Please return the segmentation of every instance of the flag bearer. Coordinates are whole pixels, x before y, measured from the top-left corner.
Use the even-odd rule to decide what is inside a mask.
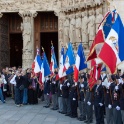
[[[46,105],[44,107],[48,108],[50,105],[50,96],[49,98],[50,90],[50,78],[48,77],[45,78],[44,87],[44,97]]]
[[[77,94],[77,84],[75,83],[76,84],[73,83],[70,89],[69,95],[70,99],[71,110],[71,114],[70,117],[72,118],[76,118],[77,116],[77,108],[78,102],[77,97],[78,99]]]
[[[112,103],[113,109],[113,118],[114,124],[122,124],[121,110],[120,105],[120,96],[119,85],[119,81],[120,79],[117,75],[116,77],[115,84],[116,82],[115,87],[112,94],[112,101],[113,105]]]
[[[112,100],[112,93],[114,89],[115,85],[114,80],[115,82],[115,76],[111,75],[108,76],[108,81],[109,81],[106,86],[105,88],[104,86],[104,93],[105,103],[106,117],[107,124],[113,124],[113,115]]]
[[[101,78],[100,77],[97,81],[97,83],[94,87],[93,89],[94,93],[94,104],[95,114],[96,120],[96,124],[104,124],[104,113],[103,109],[104,99],[104,93],[103,88],[101,84],[102,80],[101,82]]]
[[[119,87],[120,93],[120,105],[122,118],[123,124],[124,124],[124,73],[121,77],[122,79],[122,83]]]
[[[63,79],[64,80],[63,83],[62,90],[63,104],[63,110],[62,114],[66,114],[66,116],[70,116],[71,112],[70,104],[68,103],[70,103],[69,100],[69,95],[70,83],[66,75]]]
[[[86,94],[85,101],[86,113],[86,117],[87,117],[86,121],[83,121],[88,124],[89,124],[93,122],[93,103],[92,90],[91,91],[88,85],[86,88]]]

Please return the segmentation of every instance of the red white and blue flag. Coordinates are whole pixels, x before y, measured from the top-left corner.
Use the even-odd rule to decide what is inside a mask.
[[[50,68],[51,74],[54,74],[54,70],[57,68],[58,68],[55,54],[53,45],[51,48],[51,59]]]
[[[50,75],[51,74],[49,65],[45,52],[43,52],[42,60],[43,58],[41,66],[41,73],[42,77],[41,80],[42,78],[42,83],[44,83],[45,79],[45,77]]]
[[[101,71],[102,67],[102,65],[99,59],[95,59],[91,60],[91,66],[90,77],[88,81],[90,89],[94,88],[93,87],[96,83],[100,76]]]
[[[76,60],[74,68],[74,78],[75,82],[78,82],[79,71],[84,69],[88,67],[87,66],[84,53],[82,45],[82,43],[80,43],[78,47],[77,55],[76,56]]]
[[[41,65],[42,61],[39,53],[39,49],[37,49],[37,53],[33,64],[32,63],[33,67],[31,68],[34,68],[34,73],[39,73],[41,69]]]
[[[73,66],[75,63],[75,57],[73,49],[71,42],[69,42],[68,45],[68,49],[67,49],[64,61],[64,63],[63,74],[67,69],[68,71],[69,67]]]
[[[113,18],[114,14],[112,13],[115,13],[115,10],[111,12],[110,11],[106,13],[102,21],[99,26],[98,31],[91,46],[89,55],[88,56],[87,61],[91,60],[95,58],[97,58],[97,56],[99,53],[105,41],[105,40],[107,37],[110,31],[113,24]]]
[[[60,60],[59,67],[58,78],[62,78],[63,77],[63,73],[64,63],[64,47],[62,47],[61,50]]]
[[[112,74],[116,73],[117,70],[117,66],[124,60],[124,51],[123,53],[124,47],[124,28],[120,17],[119,14],[115,13],[117,14],[114,17],[116,18],[115,22],[112,27],[103,46],[98,56],[107,66],[110,70],[110,71]]]

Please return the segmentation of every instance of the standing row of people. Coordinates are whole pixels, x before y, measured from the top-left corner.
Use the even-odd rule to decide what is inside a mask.
[[[65,116],[69,116],[73,118],[78,118],[78,120],[83,121],[88,124],[93,122],[93,109],[94,111],[96,120],[96,124],[105,124],[105,119],[107,123],[108,124],[123,124],[124,122],[124,75],[120,75],[116,74],[117,75],[111,75],[103,73],[102,72],[100,77],[97,81],[95,86],[91,89],[90,88],[88,84],[89,75],[85,73],[84,73],[80,75],[79,80],[78,82],[72,81],[69,80],[68,76],[66,76],[58,81],[55,80],[56,75],[55,74],[52,78],[47,76],[44,85],[44,95],[46,103],[46,108],[50,107],[50,91],[52,94],[52,100],[53,106],[52,110],[57,110],[58,108],[58,112],[62,114],[65,114]],[[78,114],[78,110],[79,108],[79,112]]]

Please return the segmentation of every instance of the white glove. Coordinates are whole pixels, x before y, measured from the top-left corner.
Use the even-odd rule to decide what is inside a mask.
[[[118,90],[118,86],[115,86],[115,90],[117,91]]]
[[[77,99],[73,98],[74,101]]]
[[[84,101],[85,103],[85,98]]]
[[[62,90],[62,86],[64,85],[60,84],[60,90]]]
[[[70,85],[70,83],[67,83],[68,88]]]
[[[84,88],[84,84],[81,84],[81,88]]]
[[[87,103],[90,107],[91,104],[92,103],[88,101]]]
[[[112,107],[112,105],[109,104],[108,107],[110,110]]]
[[[49,95],[48,92],[47,95]]]
[[[75,86],[77,86],[77,82],[75,82]]]
[[[101,103],[98,104],[101,106],[103,106],[103,104]]]
[[[118,110],[120,110],[120,107],[118,106],[115,108]]]

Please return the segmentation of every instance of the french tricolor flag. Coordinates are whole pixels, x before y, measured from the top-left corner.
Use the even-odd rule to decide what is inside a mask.
[[[41,69],[41,62],[42,64],[41,58],[39,53],[39,49],[37,49],[37,54],[34,61],[33,65],[34,71],[34,73],[39,73]]]
[[[78,82],[79,71],[84,69],[87,68],[87,63],[86,65],[85,60],[86,62],[85,57],[83,49],[82,44],[81,42],[78,47],[77,56],[76,55],[76,60],[74,68],[74,78],[75,82]]]
[[[51,74],[49,65],[45,52],[43,52],[42,60],[43,58],[42,62],[41,67],[41,74],[42,78],[40,79],[42,79],[42,83],[44,83],[45,79],[45,77],[50,75]]]
[[[60,63],[58,64],[60,64],[59,67],[58,78],[59,78],[63,77],[63,73],[64,61],[64,47],[61,48]]]
[[[53,45],[51,48],[51,59],[50,68],[51,74],[54,74],[54,69],[58,68],[55,54]]]
[[[71,43],[70,41],[68,44],[68,49],[67,49],[64,61],[64,63],[63,74],[67,69],[68,71],[69,67],[73,66],[75,63],[75,57],[72,44]]]
[[[117,16],[114,24],[111,29],[109,34],[101,50],[101,51],[98,56],[105,64],[109,68],[111,73],[113,74],[116,73],[117,69],[117,67],[121,62],[122,61],[124,60],[124,28],[120,17],[119,14],[116,14]]]

